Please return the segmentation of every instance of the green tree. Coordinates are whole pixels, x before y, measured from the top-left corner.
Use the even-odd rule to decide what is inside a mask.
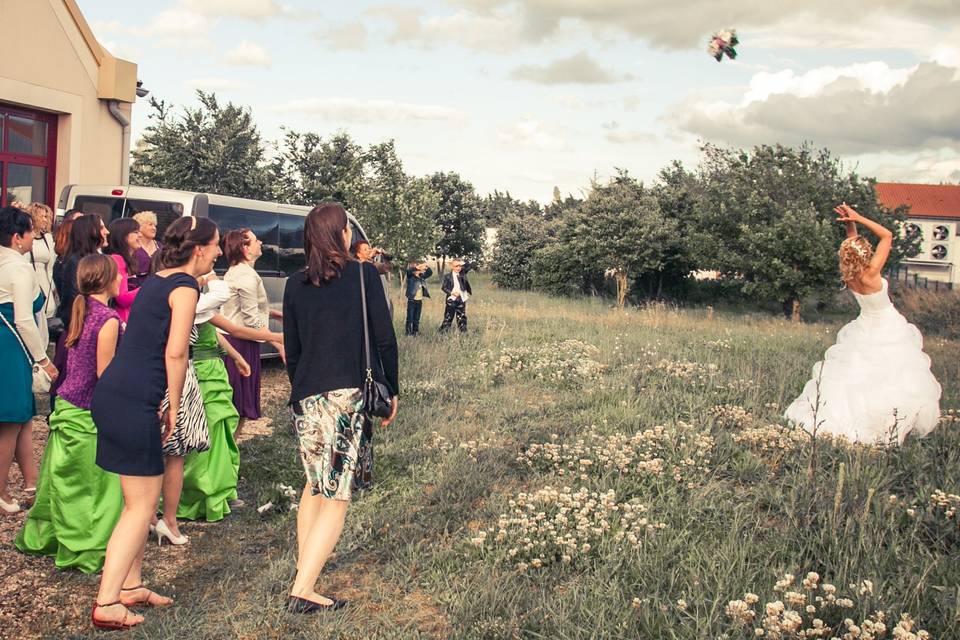
[[[750,152],[706,145],[698,174],[700,189],[698,206],[699,244],[704,247],[706,264],[740,285],[743,294],[758,301],[779,300],[788,316],[793,313],[801,301],[815,294],[824,294],[836,289],[839,282],[836,251],[844,236],[843,226],[835,222],[834,206],[841,202],[848,202],[865,215],[896,231],[905,218],[905,210],[890,211],[878,204],[873,181],[847,171],[827,150],[808,147],[759,146]],[[911,242],[897,237],[890,264],[894,265],[912,250]]]
[[[435,222],[439,206],[439,196],[431,187],[428,180],[421,178],[411,178],[404,172],[402,163],[396,153],[395,145],[392,141],[371,145],[364,157],[367,174],[364,201],[356,212],[375,246],[381,246],[394,256],[398,267],[410,260],[423,258],[433,250],[440,235]]]
[[[542,207],[534,200],[523,202],[512,197],[509,191],[501,192],[497,190],[487,196],[481,201],[482,213],[486,226],[491,227],[499,227],[508,216],[542,215]]]
[[[232,104],[220,105],[215,94],[198,91],[199,106],[195,108],[186,107],[178,116],[170,104],[151,98],[150,105],[153,110],[148,125],[133,154],[131,181],[141,185],[221,194],[247,198],[270,199],[271,192],[263,142],[249,110]]]
[[[510,211],[501,221],[490,267],[492,281],[498,286],[506,288],[527,290],[533,288],[534,255],[552,241],[548,232],[548,224],[541,214],[527,211]]]
[[[280,201],[304,205],[312,205],[324,200],[331,199],[338,201],[349,211],[362,206],[365,189],[365,166],[364,149],[345,132],[339,132],[326,139],[313,132],[302,133],[286,129],[283,140],[278,144],[278,153],[271,165],[275,197]]]
[[[683,242],[677,222],[665,216],[655,195],[626,173],[622,171],[606,184],[594,183],[589,194],[579,207],[569,209],[561,220],[556,247],[547,247],[538,254],[540,281],[548,289],[558,292],[573,286],[585,292],[602,289],[605,277],[613,279],[617,283],[618,303],[623,304],[628,290],[642,276],[657,284],[654,289],[644,292],[650,296],[658,296],[662,288],[662,275],[682,250]]]
[[[445,269],[446,260],[450,257],[468,258],[477,262],[482,256],[485,225],[483,219],[482,204],[471,183],[462,179],[457,173],[436,172],[428,178],[431,187],[439,196],[436,223],[442,234],[436,244],[435,255],[440,258],[439,269],[441,276]]]

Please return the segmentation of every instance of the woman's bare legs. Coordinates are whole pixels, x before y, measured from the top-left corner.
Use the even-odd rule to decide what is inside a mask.
[[[15,453],[15,458],[17,463],[20,468],[23,479],[24,489],[36,489],[39,474],[37,465],[34,456],[32,433],[33,420],[21,424],[21,428],[17,437]]]
[[[298,512],[298,569],[294,583],[291,589],[291,595],[325,605],[333,603],[330,599],[317,593],[315,589],[316,582],[322,569],[332,552],[342,532],[349,501],[327,499],[321,495],[314,496],[307,485],[301,500]]]
[[[101,606],[119,601],[122,587],[139,585],[142,560],[149,524],[157,506],[164,476],[151,476],[145,477],[120,475],[124,501],[124,507],[108,543],[97,601]],[[136,624],[143,621],[143,617],[128,611],[123,605],[99,608],[93,613],[96,619],[102,621],[120,621],[127,615],[127,623]]]
[[[11,465],[13,461],[17,444],[19,431],[22,425],[19,423],[0,423],[0,498],[9,503],[12,499],[7,490],[8,477]]]
[[[176,515],[182,491],[185,458],[181,456],[164,456],[165,467],[162,490],[163,500],[163,518],[173,535],[177,537],[181,537]]]

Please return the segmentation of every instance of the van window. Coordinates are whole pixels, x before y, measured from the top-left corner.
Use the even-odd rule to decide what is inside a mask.
[[[280,271],[289,276],[305,267],[306,263],[304,248],[304,216],[279,214],[279,257]]]
[[[121,217],[123,209],[123,199],[119,198],[103,196],[98,196],[78,195],[74,201],[73,208],[79,210],[85,214],[99,214],[103,220],[104,224],[109,225],[113,220]]]
[[[156,215],[158,224],[157,235],[157,239],[162,241],[163,236],[168,226],[175,220],[183,215],[183,205],[178,202],[143,200],[145,199],[127,199],[124,214],[127,217],[131,217],[137,213],[147,211],[151,211]]]
[[[208,215],[219,227],[222,238],[229,230],[244,228],[250,228],[257,237],[263,242],[262,255],[257,261],[255,266],[258,273],[267,276],[277,276],[279,268],[278,259],[279,240],[278,217],[276,213],[221,205],[210,203],[208,210]],[[225,259],[221,256],[215,265],[215,269],[222,272],[228,268]]]

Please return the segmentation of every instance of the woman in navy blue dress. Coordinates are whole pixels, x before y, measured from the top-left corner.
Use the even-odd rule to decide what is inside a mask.
[[[99,592],[91,614],[92,623],[98,628],[124,629],[143,623],[143,617],[132,613],[126,608],[133,605],[168,606],[173,601],[144,587],[141,580],[141,566],[149,525],[158,505],[164,470],[162,446],[173,430],[180,405],[189,355],[189,338],[199,293],[196,277],[210,272],[220,252],[218,227],[207,218],[183,217],[171,224],[165,235],[160,260],[162,269],[144,282],[132,307],[125,334],[116,355],[99,380],[92,399],[92,415],[98,434],[96,463],[105,470],[119,474],[124,498],[124,508],[108,543]],[[169,390],[170,406],[178,408],[161,415],[159,409],[165,390]]]

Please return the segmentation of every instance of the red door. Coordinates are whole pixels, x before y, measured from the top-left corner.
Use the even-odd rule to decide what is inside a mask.
[[[31,202],[41,202],[55,208],[55,179],[57,120],[55,115],[0,103],[0,205],[5,206],[15,201],[20,201],[25,205]]]

